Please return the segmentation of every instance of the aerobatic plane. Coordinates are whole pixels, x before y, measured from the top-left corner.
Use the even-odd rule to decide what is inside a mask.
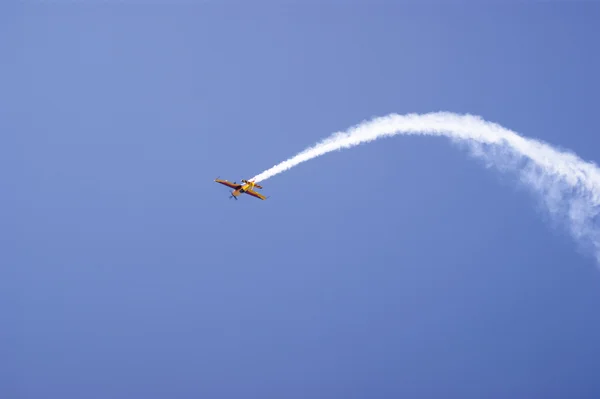
[[[229,198],[233,198],[238,199],[237,197],[242,194],[247,194],[263,200],[268,198],[252,189],[256,188],[261,189],[264,188],[254,182],[242,179],[241,182],[244,184],[239,184],[235,182],[231,182],[217,178],[214,181],[229,187],[233,189]]]

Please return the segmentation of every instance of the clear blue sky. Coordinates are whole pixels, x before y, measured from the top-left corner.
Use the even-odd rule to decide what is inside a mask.
[[[124,1],[92,2],[27,2],[0,5],[0,102],[2,211],[0,287],[0,397],[8,399],[121,398],[596,398],[600,397],[600,269],[564,231],[548,222],[536,198],[515,183],[513,177],[487,168],[444,139],[410,137],[389,139],[319,158],[264,182],[268,202],[249,197],[230,202],[227,189],[213,182],[216,176],[232,180],[251,177],[332,133],[376,115],[444,110],[477,114],[517,131],[572,150],[585,160],[600,161],[598,126],[600,7],[589,2],[494,6],[396,7],[296,3],[216,6],[216,2],[152,5]]]

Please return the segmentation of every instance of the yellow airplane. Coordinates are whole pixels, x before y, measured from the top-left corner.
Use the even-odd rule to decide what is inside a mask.
[[[243,179],[241,180],[243,184],[239,184],[235,182],[232,183],[226,180],[222,180],[218,178],[214,180],[214,181],[234,189],[231,193],[230,199],[233,198],[237,199],[238,196],[244,193],[253,196],[262,200],[269,198],[253,190],[255,188],[262,189],[263,187],[251,181],[251,182]]]

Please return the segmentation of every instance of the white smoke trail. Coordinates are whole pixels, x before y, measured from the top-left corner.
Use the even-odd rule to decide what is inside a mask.
[[[467,143],[473,154],[502,169],[510,168],[520,172],[522,181],[541,194],[550,214],[563,220],[569,227],[571,233],[578,242],[590,247],[600,264],[600,170],[596,164],[584,161],[572,153],[560,151],[545,143],[525,138],[506,128],[473,115],[461,115],[445,112],[423,114],[390,115],[363,122],[344,132],[337,132],[313,146],[259,174],[250,180],[258,182],[266,180],[299,164],[332,151],[348,148],[384,137],[399,135],[421,135],[444,136],[456,141]]]

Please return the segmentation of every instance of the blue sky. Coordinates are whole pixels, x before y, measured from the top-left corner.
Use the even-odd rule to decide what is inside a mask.
[[[515,177],[489,169],[443,138],[395,137],[316,159],[264,182],[268,202],[251,198],[229,201],[227,189],[211,181],[217,176],[231,180],[247,179],[334,132],[376,115],[444,110],[477,114],[518,132],[572,150],[585,160],[600,161],[600,140],[595,115],[600,87],[599,6],[592,3],[476,6],[306,5],[218,5],[214,3],[146,5],[124,2],[33,2],[0,6],[2,169],[2,266],[0,273],[0,396],[4,398],[198,398],[276,397],[417,398],[597,398],[600,394],[597,371],[600,367],[600,269],[561,228],[549,222],[536,198],[515,183]]]

